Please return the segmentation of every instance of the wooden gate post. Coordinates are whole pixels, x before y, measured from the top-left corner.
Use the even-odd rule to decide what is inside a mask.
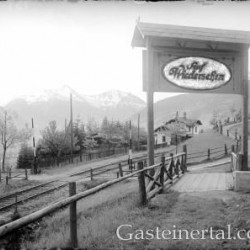
[[[75,201],[70,204],[70,243],[72,248],[76,248],[78,247],[77,232],[77,202]],[[76,194],[76,183],[74,182],[70,182],[69,185],[69,196],[72,196]]]
[[[162,188],[159,193],[162,193],[164,188],[164,174],[165,170],[164,172],[165,164],[165,156],[162,156],[161,160],[161,164],[160,177],[160,181]]]
[[[143,171],[138,174],[139,190],[139,201],[140,205],[144,205],[143,206],[147,204],[147,197],[146,193],[145,180],[144,171]],[[143,162],[141,161],[139,161],[137,167],[138,170],[142,170],[143,168]]]

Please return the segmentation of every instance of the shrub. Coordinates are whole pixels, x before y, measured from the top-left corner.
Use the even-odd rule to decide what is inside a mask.
[[[32,168],[33,158],[33,149],[25,144],[23,144],[19,152],[17,162],[17,168],[21,168],[23,169],[25,168],[30,169]]]

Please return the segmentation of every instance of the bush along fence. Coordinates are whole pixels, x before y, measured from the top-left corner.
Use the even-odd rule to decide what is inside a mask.
[[[75,182],[69,184],[69,197],[54,203],[40,210],[9,223],[2,226],[0,226],[0,237],[1,237],[16,230],[40,219],[45,216],[69,205],[70,237],[70,247],[76,248],[78,247],[77,238],[77,201],[91,195],[108,187],[132,177],[137,176],[139,184],[139,199],[141,205],[146,205],[149,199],[158,193],[161,192],[166,185],[170,185],[184,173],[186,169],[186,152],[184,152],[167,158],[163,156],[161,162],[152,166],[144,167],[143,161],[139,161],[137,164],[137,170],[125,176],[104,183],[86,191],[76,194],[76,186]]]

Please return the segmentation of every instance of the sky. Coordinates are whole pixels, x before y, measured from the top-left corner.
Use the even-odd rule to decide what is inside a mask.
[[[0,2],[0,105],[4,105],[12,99],[21,95],[29,95],[47,89],[59,88],[64,85],[68,85],[81,94],[89,95],[96,94],[114,89],[130,92],[137,95],[145,100],[145,94],[142,90],[142,49],[130,47],[136,21],[140,16],[140,21],[145,22],[160,23],[204,27],[218,28],[250,31],[250,2],[216,2],[212,4],[205,4],[194,2],[169,2],[149,3],[128,1],[116,2],[101,2],[95,1],[89,2],[81,1],[77,2],[61,1],[39,1],[35,2],[27,1],[8,2]],[[166,94],[155,94],[155,99],[158,100],[167,96]]]

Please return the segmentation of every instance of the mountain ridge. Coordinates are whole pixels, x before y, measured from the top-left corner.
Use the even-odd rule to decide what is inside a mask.
[[[45,90],[41,93],[17,97],[4,106],[4,108],[14,110],[19,114],[18,125],[22,126],[26,123],[30,123],[32,116],[39,130],[43,129],[52,120],[56,120],[59,127],[64,128],[65,124],[65,119],[69,120],[70,114],[70,95],[72,92],[73,106],[73,111],[74,121],[78,116],[83,122],[87,122],[90,119],[95,119],[99,124],[106,115],[110,119],[124,121],[130,118],[135,113],[143,109],[147,105],[144,101],[138,97],[130,93],[117,90],[107,91],[97,95],[83,95],[77,92],[69,86],[64,86],[58,89]]]

